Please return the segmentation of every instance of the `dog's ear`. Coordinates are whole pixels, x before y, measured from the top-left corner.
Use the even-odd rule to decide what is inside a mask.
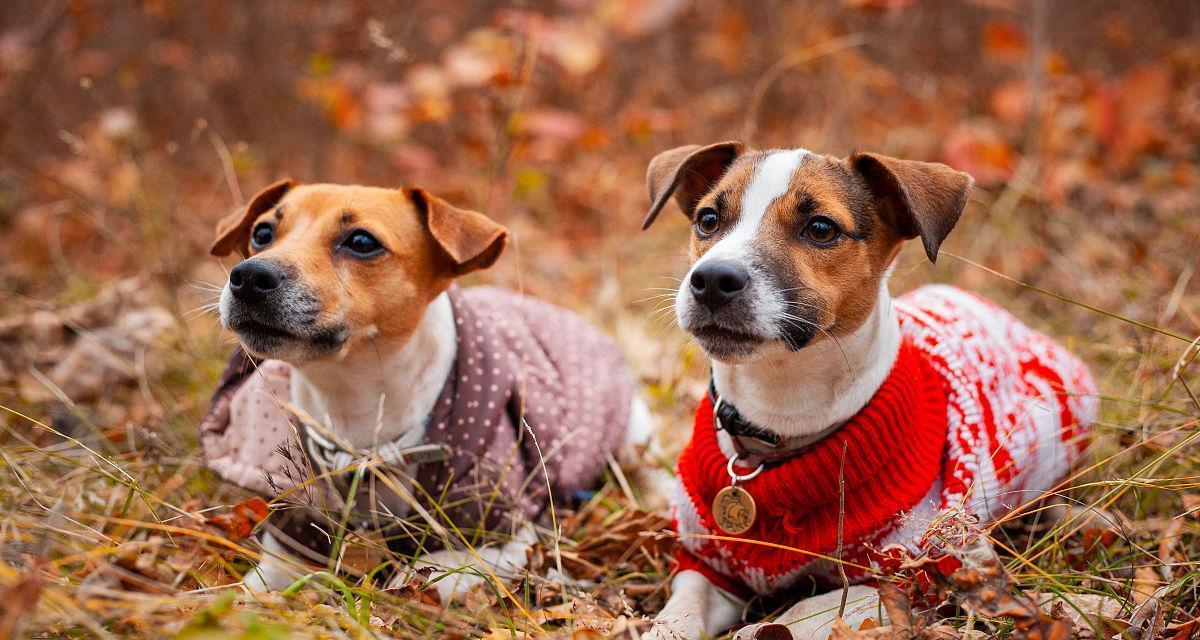
[[[857,153],[849,158],[849,164],[866,182],[875,200],[881,215],[906,238],[920,237],[930,262],[935,262],[941,244],[953,228],[965,208],[971,188],[974,182],[971,176],[943,164],[899,159],[872,153]]]
[[[236,250],[244,257],[248,257],[248,245],[251,225],[256,218],[279,202],[282,198],[296,183],[290,179],[284,179],[267,186],[255,195],[244,209],[236,211],[217,223],[215,234],[216,238],[210,250],[211,255],[220,257],[227,256]]]
[[[423,215],[426,226],[435,241],[449,259],[455,276],[490,267],[506,248],[508,232],[506,228],[480,213],[458,208],[418,187],[410,187],[405,190],[416,208]]]
[[[688,145],[661,152],[652,159],[647,169],[647,182],[650,194],[651,205],[643,223],[643,231],[652,224],[673,193],[680,209],[690,218],[695,205],[714,185],[743,150],[743,144],[735,141],[727,141],[706,146]]]

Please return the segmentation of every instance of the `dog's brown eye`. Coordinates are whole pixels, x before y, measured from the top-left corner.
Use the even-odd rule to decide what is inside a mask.
[[[809,240],[818,244],[829,244],[836,240],[841,234],[839,227],[831,219],[821,216],[813,218],[808,224],[804,230],[803,235]]]
[[[341,245],[347,249],[352,253],[359,257],[367,257],[375,255],[383,250],[383,246],[376,238],[366,231],[360,230],[356,230],[350,234]]]
[[[698,234],[702,237],[709,237],[716,233],[720,226],[720,217],[713,208],[704,208],[697,213],[695,225]]]
[[[275,231],[272,225],[266,222],[261,222],[253,229],[251,238],[254,248],[262,248],[270,244],[273,240],[275,235]]]

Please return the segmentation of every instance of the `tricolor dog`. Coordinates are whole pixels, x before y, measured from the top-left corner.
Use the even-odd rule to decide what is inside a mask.
[[[680,456],[673,512],[683,545],[670,599],[656,619],[652,638],[698,638],[733,626],[750,596],[826,593],[805,598],[774,622],[742,628],[737,637],[827,637],[842,594],[837,564],[840,479],[845,481],[843,562],[851,582],[865,583],[875,562],[874,551],[893,543],[917,552],[921,536],[936,515],[956,507],[986,522],[1050,490],[1079,456],[1098,401],[1088,368],[1063,348],[980,297],[946,286],[928,286],[893,300],[886,282],[904,241],[918,237],[931,261],[965,209],[973,179],[944,165],[858,152],[844,160],[799,149],[758,151],[730,142],[671,149],[653,158],[647,174],[652,203],[644,225],[650,225],[672,197],[691,222],[690,265],[674,300],[678,323],[712,359],[712,386],[697,410],[692,439]],[[859,584],[850,588],[845,618],[852,627],[878,611],[874,588]]]
[[[622,443],[642,443],[651,435],[650,415],[633,394],[633,382],[614,343],[575,315],[539,300],[488,287],[457,288],[455,278],[492,265],[506,248],[507,230],[482,214],[458,208],[423,190],[295,183],[287,180],[269,186],[219,225],[213,255],[238,253],[245,258],[230,271],[220,299],[221,322],[242,344],[221,381],[200,433],[208,464],[227,479],[281,500],[266,523],[265,560],[244,579],[253,590],[279,589],[298,577],[293,557],[337,569],[353,533],[374,532],[391,549],[442,575],[435,585],[448,598],[490,576],[503,577],[524,566],[536,523],[552,501],[592,487]]]

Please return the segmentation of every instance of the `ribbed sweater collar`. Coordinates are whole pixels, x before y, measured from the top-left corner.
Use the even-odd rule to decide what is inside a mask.
[[[770,541],[816,553],[828,553],[836,547],[839,506],[839,468],[845,443],[845,540],[848,545],[877,533],[895,520],[896,513],[911,507],[926,495],[943,469],[942,460],[947,440],[947,399],[944,382],[914,345],[904,343],[889,375],[865,407],[833,434],[741,486],[753,495],[759,514],[752,528],[738,537],[753,540]],[[710,510],[714,494],[731,483],[726,470],[728,460],[718,446],[711,401],[705,396],[697,411],[692,439],[679,459],[679,475],[704,525],[709,531],[719,532]],[[811,560],[803,554],[787,553],[761,545],[737,544],[736,554],[750,566],[759,566],[772,573]],[[739,469],[739,473],[749,473],[753,469]]]

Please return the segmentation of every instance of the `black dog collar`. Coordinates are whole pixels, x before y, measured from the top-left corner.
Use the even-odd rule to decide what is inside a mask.
[[[731,402],[721,400],[715,386],[715,381],[710,377],[709,398],[714,408],[714,422],[716,430],[724,430],[730,435],[732,444],[740,462],[744,461],[748,466],[764,465],[768,467],[777,465],[795,456],[838,430],[842,424],[834,425],[815,434],[788,438],[784,438],[781,434],[757,425],[744,417]]]

